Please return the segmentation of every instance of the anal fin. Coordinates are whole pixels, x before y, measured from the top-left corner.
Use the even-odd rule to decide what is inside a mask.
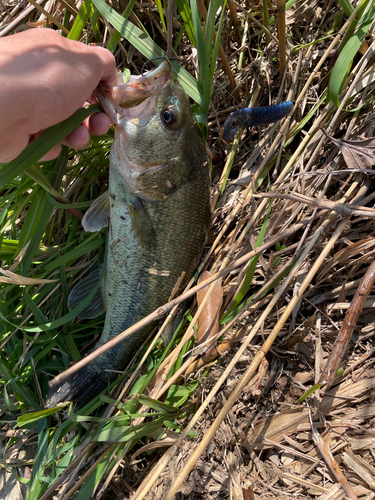
[[[98,283],[100,279],[103,265],[101,265],[91,272],[75,285],[68,298],[68,305],[69,311],[73,310],[76,307],[84,300]],[[104,313],[106,309],[101,291],[102,284],[91,301],[78,315],[79,318],[84,319],[93,319]]]

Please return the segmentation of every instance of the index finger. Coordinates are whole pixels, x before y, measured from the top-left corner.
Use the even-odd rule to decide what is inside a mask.
[[[108,50],[102,47],[96,46],[89,46],[92,50],[96,51],[96,55],[100,58],[102,65],[102,71],[100,77],[100,81],[104,81],[108,83],[117,78],[116,62],[114,57],[112,53]]]

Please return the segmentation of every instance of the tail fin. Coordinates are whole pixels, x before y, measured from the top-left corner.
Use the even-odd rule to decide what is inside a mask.
[[[90,365],[87,365],[76,373],[71,376],[62,383],[56,388],[51,389],[48,394],[46,400],[46,408],[53,408],[59,403],[67,401],[78,401],[79,407],[81,407],[88,403],[97,395],[108,387],[109,381],[107,373],[102,371],[103,370],[98,371]]]

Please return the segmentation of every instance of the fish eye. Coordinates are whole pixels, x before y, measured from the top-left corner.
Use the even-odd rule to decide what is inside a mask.
[[[171,125],[176,121],[176,117],[174,111],[170,108],[166,108],[168,109],[163,110],[161,114],[161,116],[163,120],[166,125]]]

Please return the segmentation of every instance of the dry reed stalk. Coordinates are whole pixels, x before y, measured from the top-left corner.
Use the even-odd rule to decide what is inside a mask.
[[[279,43],[279,75],[280,81],[282,80],[286,69],[286,34],[285,11],[285,0],[277,0],[277,23]]]
[[[252,258],[273,246],[278,242],[289,237],[304,227],[305,223],[302,222],[285,231],[262,245],[255,250],[248,253],[238,259],[230,266],[215,274],[210,278],[188,290],[178,297],[162,306],[126,330],[97,350],[91,353],[68,369],[62,372],[49,382],[50,387],[54,387],[97,357],[122,341],[129,336],[153,321],[158,320],[177,305],[193,295],[199,290],[219,279],[247,262]]]
[[[326,488],[308,481],[288,472],[282,472],[281,477],[289,481],[291,481],[304,487],[314,489],[323,493],[324,494],[332,492],[333,487],[329,488]],[[346,496],[343,498],[346,500],[350,500],[350,498]],[[334,485],[335,490],[337,487],[337,485]],[[319,500],[321,498],[323,497],[319,497]],[[335,498],[334,500],[339,500]],[[331,500],[329,496],[328,498]]]
[[[112,451],[115,447],[120,444],[116,442],[110,444],[98,458],[87,470],[79,480],[72,486],[71,490],[64,495],[60,500],[67,500],[73,496],[75,492],[79,490],[84,483],[95,470],[108,453]]]
[[[291,201],[296,201],[299,203],[322,209],[329,210],[337,212],[341,216],[345,216],[349,215],[356,216],[362,216],[365,218],[375,218],[375,209],[367,207],[330,201],[326,199],[316,198],[298,193],[296,194],[268,193],[264,193],[252,196],[259,198],[278,199],[283,199]]]
[[[329,0],[327,5],[324,10],[323,13],[319,26],[317,30],[313,30],[314,38],[311,44],[307,49],[306,55],[305,56],[305,60],[309,60],[310,54],[314,49],[314,47],[321,34],[321,28],[323,25],[325,21],[326,17],[331,11],[330,12],[330,7],[332,3],[333,0]]]
[[[346,217],[339,225],[306,277],[301,286],[298,295],[293,297],[284,312],[260,350],[255,356],[250,366],[247,370],[234,390],[212,425],[196,449],[180,472],[178,477],[163,500],[171,500],[184,480],[185,480],[198,459],[211,440],[229,411],[236,401],[243,389],[251,379],[260,363],[272,345],[272,344],[299,300],[315,275],[324,260],[336,242],[350,218]],[[317,236],[310,243],[307,248],[310,248],[320,236],[322,232],[329,223],[331,219],[327,219],[325,223],[320,227],[314,236]],[[302,264],[304,259],[299,259],[300,264],[295,265],[295,273]],[[288,284],[294,274],[291,274],[285,281],[283,285]],[[285,287],[281,286],[279,291]]]
[[[43,493],[39,500],[49,500],[53,493],[66,479],[69,475],[74,469],[78,470],[79,465],[81,464],[88,453],[96,444],[96,442],[90,442],[73,460],[66,468],[62,474],[58,476],[51,486]]]
[[[244,7],[234,0],[232,0],[233,4],[235,5],[238,10],[242,11],[244,15],[260,28],[262,30],[264,30],[267,35],[274,40],[274,42],[278,44],[278,40],[276,36],[271,32],[269,31],[267,27],[263,24],[256,18],[251,15]]]
[[[58,0],[61,5],[67,10],[68,10],[73,17],[75,17],[78,13],[78,11],[75,6],[68,1],[64,0]]]
[[[173,48],[172,44],[173,36],[173,0],[168,0],[167,3],[167,55],[168,57],[172,57],[173,53]]]
[[[268,0],[263,0],[263,17],[264,27],[268,29],[267,30],[269,30],[269,13],[268,8],[269,10],[269,5]],[[268,31],[265,31],[265,41],[266,45],[269,45],[270,41],[270,37],[267,32]],[[280,77],[280,81],[282,78],[283,77]]]
[[[237,12],[234,4],[232,0],[228,0],[227,2],[227,6],[229,10],[230,16],[234,26],[238,26],[239,24],[239,22]]]
[[[242,67],[243,60],[246,41],[248,36],[249,24],[249,20],[247,17],[245,20],[242,36],[241,50],[239,56],[237,67],[238,70],[241,71]],[[230,0],[231,2],[232,4],[232,0]]]
[[[312,457],[306,453],[304,453],[295,449],[277,442],[267,438],[265,438],[264,441],[265,444],[269,445],[273,448],[278,448],[284,450],[284,451],[299,457],[306,461],[309,461],[323,466],[326,464],[321,459],[314,457]]]
[[[96,500],[100,500],[115,474],[123,459],[128,451],[128,446],[125,446],[119,457],[115,456],[115,455],[118,450],[114,448],[111,459],[109,462],[115,457],[116,463],[109,472],[102,486],[96,496]],[[102,472],[101,477],[97,482],[97,487],[98,487],[108,468],[104,468]],[[95,493],[94,489],[90,497],[94,497]]]
[[[194,356],[186,360],[178,370],[165,382],[167,376],[169,371],[166,370],[162,373],[161,378],[158,383],[155,387],[150,395],[152,397],[155,399],[160,399],[169,389],[173,384],[177,382],[179,378],[183,375],[192,364],[194,364],[198,357],[198,355],[194,355]]]
[[[13,271],[2,269],[0,266],[0,283],[6,283],[18,285],[34,285],[39,284],[52,283],[57,281],[56,279],[52,279],[32,278],[22,276],[18,274],[11,272]]]
[[[293,277],[291,273],[275,294],[271,301],[254,326],[246,339],[240,347],[210,392],[207,397],[182,433],[174,446],[163,456],[147,478],[143,481],[135,493],[134,500],[142,500],[149,491],[156,480],[171,458],[176,453],[186,437],[216,394],[227,377],[231,372],[237,362],[245,351],[259,329],[279,299]],[[256,360],[254,358],[249,368],[241,379],[235,390],[236,392],[240,384],[245,387],[255,372],[256,368],[264,356],[260,354],[264,351],[260,351]],[[315,236],[300,257],[299,262],[301,265],[311,249],[323,232],[323,228],[319,228]],[[229,398],[225,408],[230,410],[232,406],[233,392],[231,398]],[[213,425],[214,425],[220,417],[225,418],[222,410]],[[189,459],[184,469],[192,463]],[[182,470],[177,477],[180,478]],[[201,443],[197,446],[202,448]],[[298,263],[295,267],[298,268]],[[180,481],[177,490],[181,483]],[[249,371],[251,367],[251,374]]]
[[[49,21],[53,23],[54,24],[67,35],[69,34],[69,30],[64,26],[54,17],[39,4],[34,0],[28,0],[29,4],[30,3],[38,10],[49,19]]]
[[[342,457],[345,464],[363,480],[367,483],[367,485],[370,489],[375,490],[375,469],[363,459],[359,456],[355,456],[353,452],[348,447],[347,451],[342,454]]]
[[[341,263],[346,264],[352,260],[355,256],[359,255],[361,263],[366,263],[371,260],[374,255],[375,251],[373,248],[375,245],[375,241],[374,237],[369,239],[361,240],[358,242],[350,245],[342,250],[338,251],[328,262],[326,265],[318,275],[318,281],[326,274],[335,266]],[[356,280],[355,282],[351,282],[352,287],[360,285],[361,280]],[[346,290],[349,285],[346,282],[345,286]]]
[[[210,284],[203,300],[198,308],[181,341],[176,347],[173,352],[170,360],[164,371],[165,377],[166,377],[173,365],[177,360],[180,353],[183,347],[190,338],[194,333],[194,327],[199,317],[204,309],[209,298],[211,294],[216,286],[216,280]],[[156,400],[159,396],[158,395],[159,390],[154,393],[154,397]],[[201,283],[204,283],[208,280],[206,280]],[[162,380],[165,379],[162,375]]]
[[[347,302],[336,302],[336,303],[328,305],[327,308],[327,312],[337,311],[350,309],[351,305],[351,303]],[[374,299],[369,299],[364,301],[363,305],[363,309],[371,309],[375,308],[375,303]]]
[[[375,259],[370,265],[362,280],[360,285],[350,306],[345,317],[343,324],[337,337],[319,380],[319,384],[326,385],[329,387],[333,384],[336,374],[346,354],[352,334],[364,305],[366,299],[370,293],[375,283]]]
[[[8,9],[7,5],[6,5],[1,1],[3,0],[0,0],[0,6],[3,8],[7,15],[10,20],[12,19],[12,17],[11,13]],[[7,21],[7,19],[6,17],[3,21],[3,23]]]
[[[311,415],[309,405],[308,408],[308,412],[313,438],[314,441],[329,469],[346,493],[348,497],[352,500],[359,500],[348,481],[341,470],[338,463],[337,463],[332,454],[327,443],[324,442],[324,441],[314,426]]]
[[[5,27],[0,31],[0,37],[3,37],[10,34],[21,24],[32,15],[36,8],[34,5],[31,5],[26,8],[22,10],[18,17],[12,21]],[[39,7],[40,6],[44,5],[47,1],[48,0],[41,0],[37,1],[37,3]]]
[[[69,479],[62,487],[59,491],[58,494],[58,498],[61,498],[65,493],[71,486],[75,480],[77,475],[83,467],[87,466],[88,464],[85,457],[83,457],[74,471],[73,470]],[[52,497],[55,498],[57,497]]]

